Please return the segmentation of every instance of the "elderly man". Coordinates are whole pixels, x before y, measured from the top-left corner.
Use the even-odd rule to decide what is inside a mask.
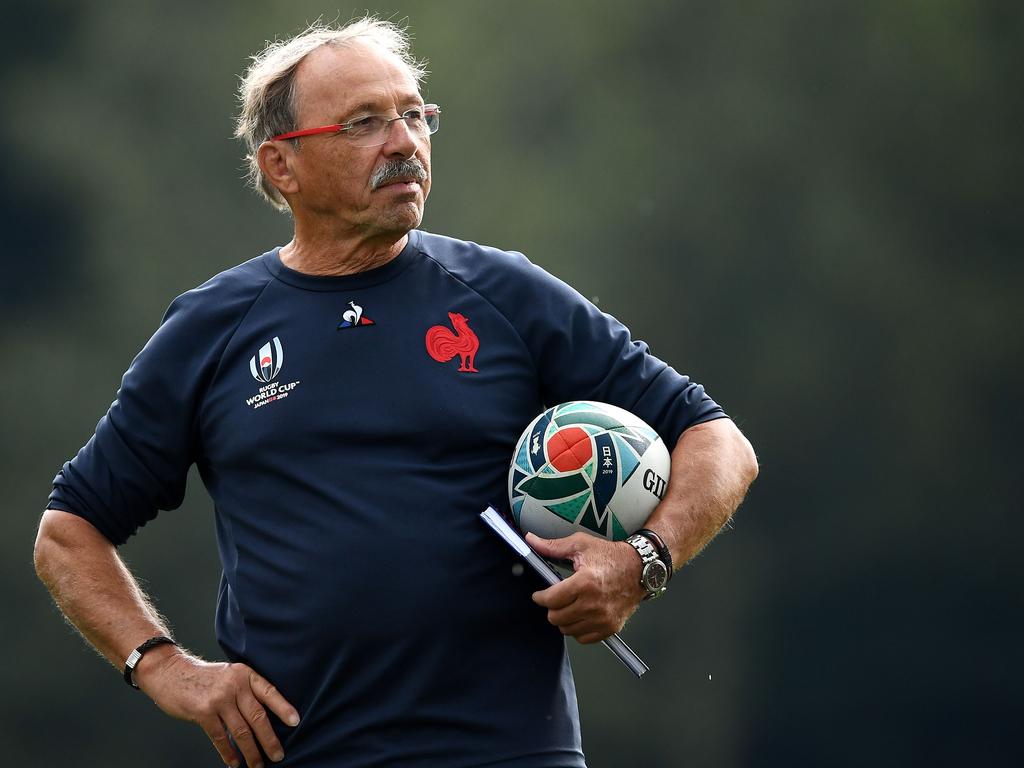
[[[293,240],[217,276],[174,300],[157,332],[128,369],[116,400],[87,445],[58,473],[35,547],[36,568],[64,613],[108,660],[168,714],[200,724],[226,764],[260,766],[264,759],[299,766],[584,766],[574,688],[562,634],[593,643],[620,629],[643,598],[663,591],[663,579],[641,579],[642,566],[685,564],[730,517],[757,471],[750,445],[703,389],[655,358],[619,324],[522,256],[417,231],[430,188],[430,140],[442,110],[421,100],[422,74],[400,29],[370,18],[337,29],[316,27],[257,56],[243,83],[239,134],[249,145],[253,184],[275,205],[291,209]],[[573,561],[575,573],[559,585],[538,592],[476,515],[501,497],[510,454],[519,433],[543,405],[583,398],[616,403],[649,421],[675,449],[668,493],[647,523],[648,539],[614,543],[581,534],[558,540],[530,540],[543,555]],[[156,512],[181,505],[188,468],[195,462],[214,503],[223,568],[215,629],[228,663],[205,662],[177,645],[115,550]]]

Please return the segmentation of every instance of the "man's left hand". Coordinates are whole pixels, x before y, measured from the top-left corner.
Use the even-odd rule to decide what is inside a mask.
[[[641,561],[636,551],[626,542],[612,542],[583,533],[576,533],[564,538],[544,539],[530,533],[525,538],[539,555],[549,559],[572,560],[574,573],[560,583],[533,594],[533,601],[548,609],[548,620],[564,634],[575,638],[582,644],[598,642],[621,630],[646,593],[640,584]]]

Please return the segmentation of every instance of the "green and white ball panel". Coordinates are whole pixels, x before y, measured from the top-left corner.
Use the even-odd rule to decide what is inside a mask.
[[[670,468],[669,451],[655,431],[640,418],[616,406],[592,401],[571,401],[546,410],[530,423],[517,444],[509,474],[509,498],[514,517],[521,530],[549,538],[562,537],[581,531],[616,541],[623,540],[643,525],[665,492]]]

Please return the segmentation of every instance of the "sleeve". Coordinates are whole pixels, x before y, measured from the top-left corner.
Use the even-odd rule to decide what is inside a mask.
[[[670,449],[684,430],[696,424],[727,417],[722,408],[707,395],[703,387],[653,355],[645,342],[632,339],[629,330],[611,315],[604,313],[570,286],[529,261],[520,254],[505,254],[513,259],[512,268],[517,279],[505,283],[512,291],[504,300],[505,312],[530,351],[537,369],[543,401],[548,406],[572,400],[585,399],[607,402],[632,412],[654,427]]]
[[[117,396],[86,445],[56,474],[48,506],[84,517],[115,545],[120,545],[161,510],[174,510],[183,502],[187,474],[199,451],[198,414],[204,393],[214,373],[221,354],[238,321],[225,316],[232,303],[223,301],[212,281],[177,298],[168,309],[158,329],[124,374]]]

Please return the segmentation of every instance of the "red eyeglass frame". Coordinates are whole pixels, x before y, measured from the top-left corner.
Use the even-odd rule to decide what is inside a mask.
[[[358,122],[358,119],[349,122],[322,126],[315,128],[304,129],[283,133],[270,138],[269,141],[273,141],[290,139],[326,133],[340,133],[351,129],[353,123]],[[422,108],[424,115],[431,113],[438,115],[441,113],[441,107],[436,104],[425,104]],[[405,114],[388,120],[388,127],[393,122],[398,120],[405,119]]]

